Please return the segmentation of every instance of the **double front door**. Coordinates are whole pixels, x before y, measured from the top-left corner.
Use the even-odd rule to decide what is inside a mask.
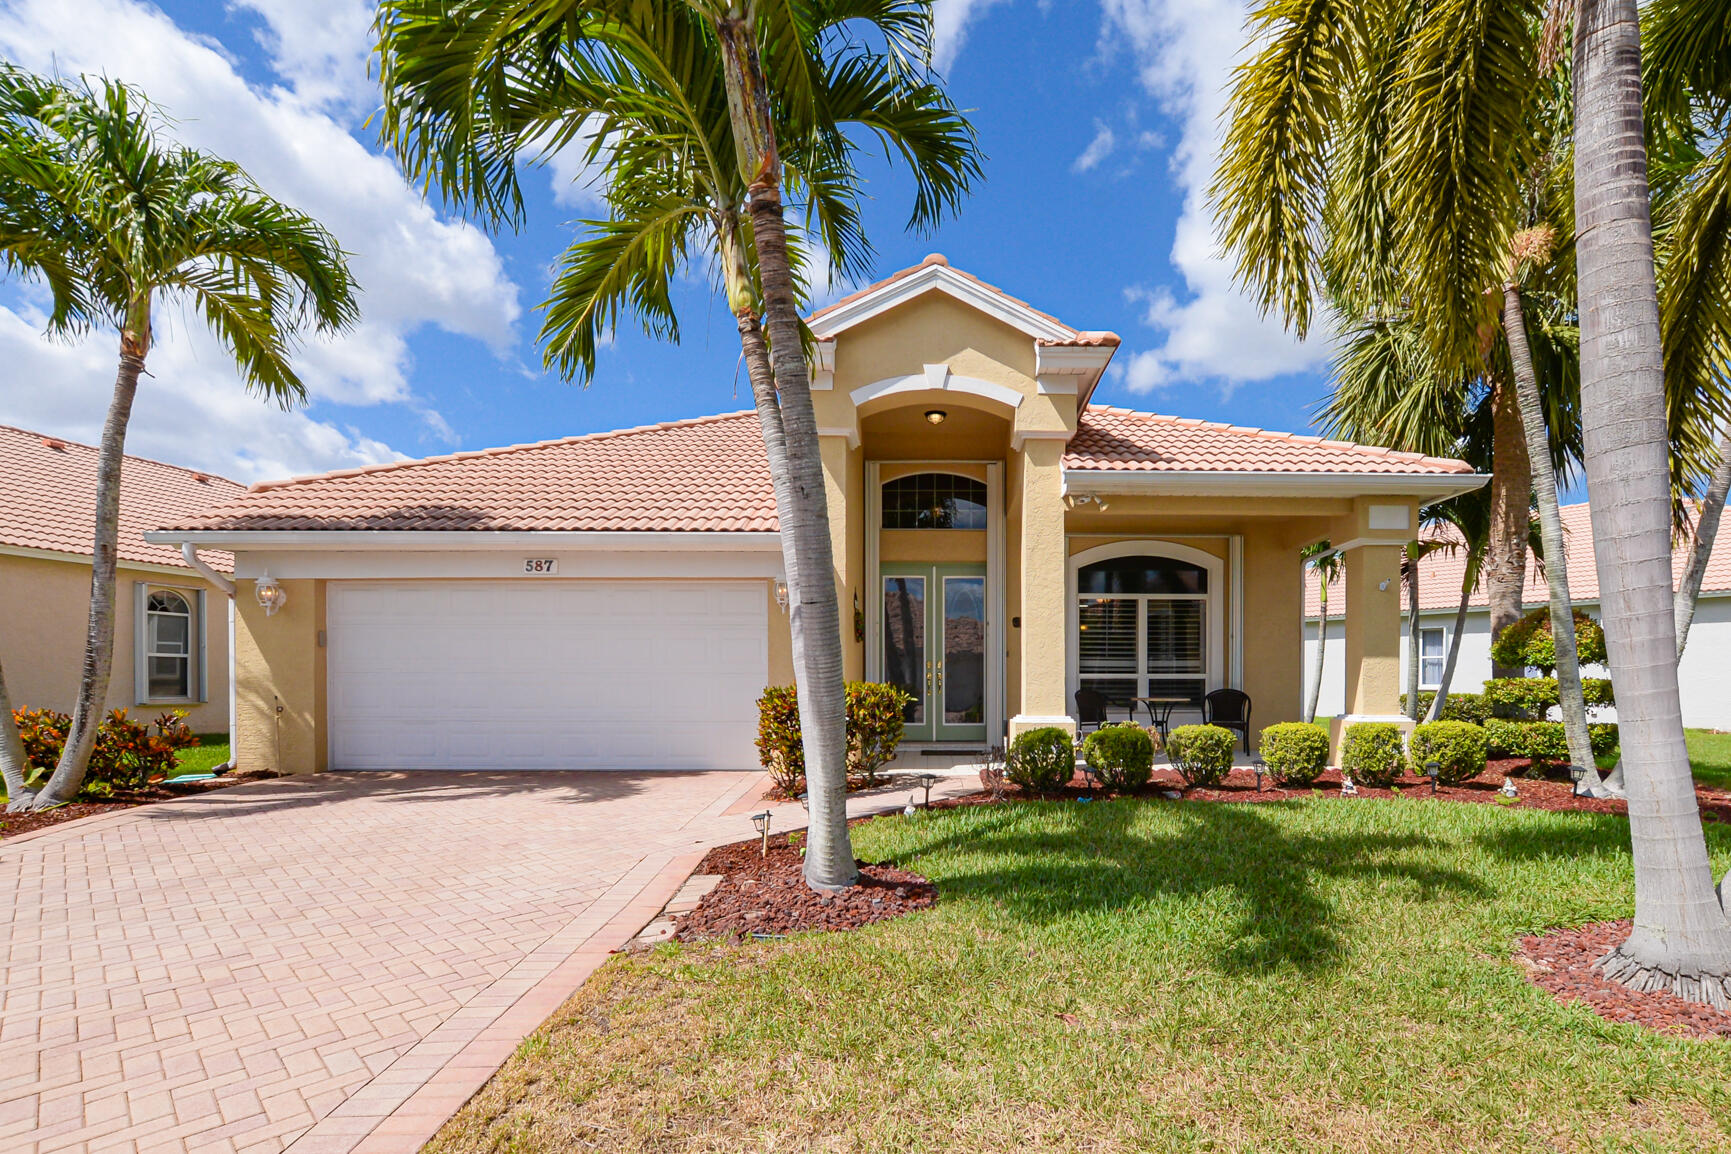
[[[882,566],[883,679],[904,688],[914,699],[905,707],[905,741],[981,741],[985,740],[986,604],[986,566],[975,564],[895,564]]]

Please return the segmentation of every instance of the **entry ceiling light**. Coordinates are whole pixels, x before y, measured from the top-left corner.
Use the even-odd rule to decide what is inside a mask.
[[[940,409],[925,410],[924,416],[927,422],[935,426],[944,422],[947,417],[947,411]]]

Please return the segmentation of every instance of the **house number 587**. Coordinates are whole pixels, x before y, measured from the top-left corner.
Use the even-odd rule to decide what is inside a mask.
[[[529,558],[524,560],[523,567],[523,573],[533,575],[551,575],[557,573],[557,558]]]

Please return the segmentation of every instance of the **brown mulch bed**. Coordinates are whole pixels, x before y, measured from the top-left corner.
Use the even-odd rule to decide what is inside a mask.
[[[1581,1001],[1602,1018],[1700,1038],[1731,1038],[1731,1014],[1666,993],[1639,993],[1606,978],[1596,967],[1594,962],[1627,939],[1633,921],[1626,919],[1554,931],[1521,939],[1514,959],[1525,968],[1530,979],[1562,1002]]]
[[[80,819],[193,795],[244,783],[279,776],[270,770],[256,770],[221,776],[207,781],[159,782],[144,790],[117,792],[99,802],[74,802],[43,811],[12,814],[0,812],[0,839],[11,838],[26,833]]]
[[[1628,811],[1623,799],[1573,796],[1573,784],[1568,780],[1524,776],[1532,769],[1525,759],[1491,761],[1483,774],[1456,786],[1440,785],[1435,795],[1438,800],[1488,804],[1502,803],[1553,811],[1581,811],[1623,815]],[[1167,766],[1157,766],[1149,784],[1135,796],[1162,797],[1176,791],[1186,800],[1246,802],[1276,801],[1314,795],[1342,799],[1340,771],[1329,769],[1314,784],[1281,789],[1267,776],[1259,792],[1253,769],[1238,766],[1218,786],[1187,788],[1178,774]],[[1408,775],[1390,789],[1356,783],[1357,797],[1390,799],[1397,796],[1407,799],[1432,797],[1429,779]],[[1697,786],[1697,798],[1704,820],[1731,823],[1731,792]],[[1057,797],[1066,800],[1100,796],[1100,791],[1089,789],[1080,773]],[[934,808],[988,803],[993,799],[984,791],[932,803]],[[1502,801],[1501,787],[1512,774],[1518,796],[1512,803]],[[1007,799],[1021,799],[1026,796],[1013,786],[1006,793]]]
[[[722,880],[690,912],[679,917],[674,937],[682,941],[709,938],[743,939],[746,935],[763,936],[818,930],[848,930],[932,906],[936,890],[929,880],[885,862],[859,864],[860,884],[839,894],[821,894],[807,886],[802,877],[803,857],[785,834],[771,836],[767,857],[762,855],[760,839],[719,846],[709,851],[696,873],[722,875]]]

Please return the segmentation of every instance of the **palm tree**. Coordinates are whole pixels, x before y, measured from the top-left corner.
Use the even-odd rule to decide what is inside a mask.
[[[1318,708],[1325,662],[1329,615],[1328,604],[1329,587],[1339,576],[1341,569],[1341,556],[1325,538],[1301,549],[1301,560],[1315,571],[1319,584],[1319,598],[1320,602],[1317,643],[1306,703],[1304,719],[1307,723],[1314,722]]]
[[[1663,989],[1722,1008],[1731,1007],[1731,922],[1714,887],[1682,725],[1677,677],[1675,614],[1671,567],[1671,472],[1667,449],[1665,342],[1657,287],[1642,105],[1640,24],[1636,0],[1579,0],[1574,40],[1576,266],[1581,300],[1581,394],[1590,508],[1596,544],[1606,640],[1616,684],[1636,878],[1636,911],[1631,936],[1603,962],[1606,974],[1638,989]]]
[[[67,337],[101,327],[119,331],[119,368],[100,443],[89,621],[81,675],[64,750],[46,786],[32,794],[25,785],[9,708],[0,722],[0,755],[12,809],[44,808],[70,800],[82,785],[109,686],[113,644],[118,506],[125,437],[132,403],[152,345],[158,302],[179,300],[199,313],[228,350],[248,387],[286,406],[305,398],[289,358],[298,331],[309,320],[317,332],[341,331],[357,318],[356,292],[339,245],[315,220],[268,197],[234,163],[164,141],[164,119],[141,93],[121,83],[49,80],[0,63],[0,255],[7,271],[44,282],[52,294],[48,333]]]
[[[956,206],[980,171],[973,133],[925,69],[931,36],[929,0],[890,0],[861,6],[828,0],[793,11],[767,7],[755,25],[740,12],[697,3],[596,4],[556,3],[527,16],[488,5],[391,0],[378,22],[386,105],[384,132],[411,173],[438,186],[446,198],[496,224],[520,221],[519,156],[540,160],[586,136],[588,158],[605,169],[608,219],[583,222],[586,232],[563,256],[541,327],[546,359],[572,379],[591,379],[598,343],[624,313],[634,314],[652,334],[678,339],[668,284],[692,261],[712,261],[736,321],[774,481],[787,579],[811,817],[804,876],[817,889],[845,888],[857,877],[846,827],[841,641],[823,477],[798,315],[808,238],[819,242],[836,270],[848,276],[869,267],[870,249],[860,228],[851,126],[865,130],[906,163],[919,186],[911,225],[925,228]],[[805,197],[803,220],[788,237],[780,192],[784,169],[791,188]],[[872,52],[855,33],[863,23],[885,47]]]

